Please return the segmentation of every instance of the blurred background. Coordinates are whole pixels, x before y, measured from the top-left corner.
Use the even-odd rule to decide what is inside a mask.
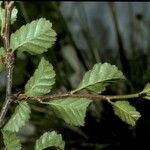
[[[90,69],[95,63],[102,62],[102,63],[107,62],[115,65],[122,70],[128,80],[111,86],[103,94],[120,94],[133,93],[142,90],[144,86],[150,79],[150,32],[149,28],[150,24],[150,2],[116,2],[112,3],[104,2],[48,2],[26,2],[21,1],[15,3],[18,10],[18,18],[11,28],[11,32],[14,32],[21,27],[21,26],[34,20],[43,17],[51,21],[57,34],[57,40],[53,47],[49,49],[49,51],[41,55],[33,56],[27,53],[20,54],[16,52],[16,55],[13,83],[13,92],[23,91],[25,84],[34,72],[42,56],[43,56],[52,63],[56,72],[56,83],[52,93],[59,93],[69,91],[77,86],[85,72]],[[107,102],[94,101],[87,111],[86,123],[84,127],[76,127],[66,124],[60,119],[56,118],[52,111],[47,107],[41,105],[31,101],[32,115],[30,121],[19,133],[19,135],[24,146],[24,150],[28,150],[33,149],[34,143],[37,138],[46,131],[50,131],[55,130],[63,135],[63,138],[66,142],[66,150],[124,150],[133,148],[144,149],[148,149],[145,147],[150,147],[150,102],[140,99],[136,100],[131,100],[130,103],[135,106],[142,116],[138,122],[136,127],[132,128],[114,115],[112,108]],[[5,70],[0,73],[0,91],[1,99],[0,104],[1,106],[5,96]],[[7,120],[14,110],[16,104],[11,104],[14,106],[8,111]]]

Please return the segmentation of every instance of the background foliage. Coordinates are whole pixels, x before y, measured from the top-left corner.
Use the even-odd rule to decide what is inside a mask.
[[[129,35],[128,40],[130,46],[126,46],[126,39],[123,30],[126,27],[119,23],[119,13],[122,6],[116,3],[116,9],[113,8],[106,3],[96,3],[101,9],[100,13],[93,14],[96,23],[94,25],[94,20],[90,22],[93,25],[92,34],[89,29],[89,22],[84,3],[79,2],[72,5],[67,4],[67,2],[39,2],[34,3],[28,2],[19,2],[15,5],[19,11],[17,20],[12,27],[11,30],[13,32],[24,24],[36,19],[43,17],[49,20],[53,23],[53,27],[57,34],[57,39],[55,45],[45,53],[35,57],[35,56],[28,54],[24,55],[17,52],[18,57],[15,63],[15,67],[13,83],[13,91],[23,90],[25,84],[34,72],[43,56],[53,64],[56,75],[56,83],[51,92],[58,89],[57,93],[64,91],[68,91],[76,87],[85,71],[91,69],[94,64],[98,62],[102,63],[107,62],[114,64],[120,68],[128,78],[127,82],[117,84],[110,87],[103,93],[108,94],[118,94],[134,92],[141,90],[147,81],[150,81],[149,70],[149,45],[143,46],[144,41],[148,41],[149,31],[147,27],[149,24],[147,17],[147,13],[141,13],[144,11],[134,12],[134,8],[137,7],[137,3],[125,3],[125,5],[129,5],[131,16],[128,31]],[[71,150],[75,149],[98,150],[109,150],[114,149],[119,150],[128,149],[132,147],[143,148],[146,146],[150,146],[149,142],[150,132],[150,121],[149,117],[150,111],[150,105],[149,101],[137,101],[133,102],[131,99],[130,103],[134,106],[141,112],[142,118],[138,121],[137,126],[133,128],[123,122],[116,116],[114,114],[110,104],[103,102],[94,102],[88,111],[87,114],[85,127],[73,127],[64,123],[61,119],[57,118],[52,111],[50,111],[48,107],[43,107],[39,104],[33,102],[31,120],[19,133],[19,135],[26,149],[33,149],[33,142],[44,132],[54,129],[62,133],[64,139],[67,143],[66,149]],[[113,34],[116,40],[113,45],[106,46],[108,41],[110,41],[111,31],[109,30],[104,22],[104,17],[96,20],[96,17],[104,16],[109,14],[113,28]],[[4,71],[0,73],[0,90],[1,98],[4,97],[3,93],[5,89],[4,84],[4,77],[5,73]],[[67,18],[67,9],[65,14],[65,3],[72,9],[72,14]],[[75,29],[79,32],[74,32],[75,27],[73,25],[74,21],[79,22]],[[9,111],[8,115],[14,111],[15,105],[13,103],[14,107]],[[126,14],[128,12],[122,9],[122,12]],[[99,35],[95,34],[100,30],[101,31]],[[83,39],[77,41],[77,37]],[[6,133],[13,137],[12,133]],[[89,8],[94,6],[88,4]],[[87,13],[91,13],[90,8]],[[143,8],[142,3],[140,3],[142,9]],[[135,43],[139,40],[142,42]],[[103,10],[101,8],[106,5]]]

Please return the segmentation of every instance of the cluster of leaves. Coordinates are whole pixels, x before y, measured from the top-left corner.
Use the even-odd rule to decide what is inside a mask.
[[[56,40],[56,33],[52,28],[52,24],[47,20],[45,18],[41,18],[33,21],[23,26],[10,36],[10,47],[12,52],[19,51],[21,52],[26,51],[32,55],[36,55],[41,54],[45,52],[53,45]],[[124,80],[125,78],[123,74],[116,66],[106,63],[96,63],[92,69],[85,73],[82,80],[76,89],[75,89],[70,93],[73,94],[82,90],[85,89],[99,94],[103,92],[106,88],[112,81],[115,82],[119,80]],[[67,123],[76,126],[82,126],[85,124],[85,120],[86,112],[87,108],[92,101],[91,99],[83,98],[73,98],[70,97],[62,99],[58,99],[47,102],[41,102],[45,105],[49,105],[56,115],[58,117],[62,119]],[[6,149],[11,150],[21,150],[21,145],[20,141],[17,137],[16,133],[28,122],[30,118],[31,110],[29,105],[27,101],[19,101],[14,113],[4,127],[2,131],[4,142]],[[48,61],[42,58],[38,66],[33,75],[26,84],[24,91],[24,95],[29,96],[42,96],[46,94],[51,92],[52,87],[55,82],[55,72],[52,65]],[[135,126],[136,122],[141,116],[139,112],[132,106],[126,101],[118,101],[116,102],[110,102],[114,110],[114,113],[123,121],[124,121],[130,125]],[[35,150],[41,150],[50,147],[57,147],[63,150],[65,146],[65,142],[63,141],[62,136],[54,131],[44,133],[35,143]],[[145,98],[150,99],[150,84],[148,84],[141,93],[146,93]],[[2,30],[3,25],[4,11],[0,6],[0,26]],[[12,12],[11,23],[13,23],[16,19],[17,11],[15,7]],[[0,55],[5,57],[5,52],[3,46],[0,49]],[[3,70],[5,68],[0,59],[0,70]]]

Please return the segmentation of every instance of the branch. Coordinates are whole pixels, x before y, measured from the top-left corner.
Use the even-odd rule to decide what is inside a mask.
[[[86,98],[94,100],[120,100],[129,99],[138,98],[146,95],[144,94],[146,93],[140,92],[134,94],[118,95],[106,95],[90,94],[85,93],[83,94],[80,93],[78,94],[64,93],[55,95],[51,95],[39,96],[32,97],[24,95],[25,94],[18,94],[20,95],[14,94],[14,98],[18,100],[25,100],[29,99],[37,101],[41,103],[44,101],[47,101],[61,99],[70,97],[79,98]]]
[[[4,22],[2,38],[3,40],[4,48],[6,52],[6,97],[1,110],[0,115],[0,128],[3,125],[5,116],[9,108],[10,104],[12,100],[12,75],[13,71],[14,57],[12,53],[10,52],[9,41],[9,33],[10,25],[11,9],[14,2],[12,1],[8,2],[10,1],[4,1],[5,11],[4,18]]]

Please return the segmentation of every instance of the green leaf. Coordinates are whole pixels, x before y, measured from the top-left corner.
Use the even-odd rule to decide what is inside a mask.
[[[40,62],[38,67],[34,73],[34,74],[27,83],[25,87],[25,94],[28,96],[38,96],[49,93],[51,90],[52,86],[55,82],[55,73],[53,69],[53,66],[47,61],[43,58],[42,58]]]
[[[138,112],[134,106],[130,105],[128,101],[118,101],[116,102],[109,102],[112,104],[114,111],[115,114],[123,121],[132,126],[135,126],[137,121],[141,116],[139,112]]]
[[[3,137],[5,146],[7,150],[21,150],[21,144],[19,139],[17,138],[16,133],[8,131],[6,131],[2,130]]]
[[[0,28],[4,27],[3,26],[4,18],[4,10],[1,5],[2,5],[2,0],[0,3]]]
[[[0,55],[4,57],[6,56],[6,53],[3,47],[0,47]]]
[[[66,123],[78,126],[83,126],[85,122],[84,119],[85,119],[86,111],[86,110],[88,106],[88,105],[93,101],[85,98],[67,98],[65,99],[54,100],[49,102],[45,102],[45,104],[49,104],[51,108],[52,108],[54,112],[59,118],[63,119]]]
[[[30,52],[29,53],[34,55],[39,54],[40,54],[47,51],[49,47],[50,48],[53,45],[56,40],[56,33],[52,28],[52,24],[44,18],[42,18],[31,22],[26,25],[22,26],[21,28],[11,35],[10,40],[10,46],[13,52],[15,50]]]
[[[95,64],[93,68],[87,72],[85,74],[82,80],[78,86],[77,89],[71,92],[73,93],[86,88],[87,89],[97,92],[101,93],[109,82],[112,81],[120,80],[121,79],[125,79],[124,75],[123,74],[116,66],[108,64],[109,63],[103,63],[105,64],[97,63],[99,64]]]
[[[4,130],[15,132],[18,132],[20,128],[24,126],[27,121],[29,120],[31,111],[29,106],[27,102],[26,101],[23,101],[19,102],[19,104],[16,108],[14,113],[6,125],[5,124]]]
[[[54,131],[50,132],[45,132],[36,142],[35,146],[35,150],[42,150],[49,147],[54,147],[58,148],[62,150],[64,150],[65,144],[65,143],[62,138],[61,134],[58,134]]]
[[[12,10],[11,15],[11,24],[12,24],[16,21],[17,17],[18,10],[14,7]]]
[[[140,93],[143,94],[145,95],[143,98],[150,100],[150,83],[147,83],[142,92]]]
[[[95,92],[99,94],[106,90],[106,88],[107,84],[105,82],[104,84],[102,83],[98,84],[97,84],[90,86],[87,87],[88,90]]]
[[[1,47],[0,50],[0,72],[5,69],[5,66],[2,62],[2,58],[1,60],[2,56],[4,58],[6,55],[5,51],[3,47]]]

